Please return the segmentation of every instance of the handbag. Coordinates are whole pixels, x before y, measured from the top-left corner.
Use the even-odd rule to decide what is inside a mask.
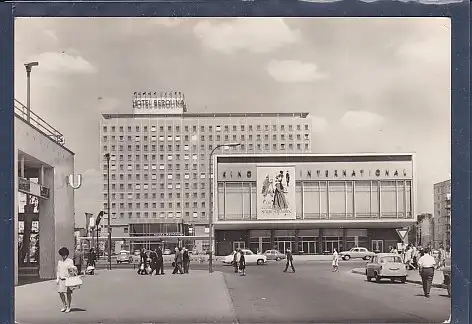
[[[82,279],[78,276],[74,276],[66,278],[65,282],[65,286],[70,288],[74,287],[78,287],[82,285],[83,283]]]

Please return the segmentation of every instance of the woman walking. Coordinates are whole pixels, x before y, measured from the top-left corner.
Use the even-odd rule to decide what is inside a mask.
[[[66,247],[62,247],[58,252],[62,259],[58,261],[57,270],[57,278],[56,280],[58,292],[60,296],[63,306],[61,312],[69,313],[71,309],[72,295],[72,289],[66,286],[66,279],[76,274],[77,270],[73,263],[73,260],[69,258],[69,251]]]
[[[334,249],[333,256],[332,264],[333,268],[332,272],[339,272],[338,266],[339,260],[339,256],[336,249]]]

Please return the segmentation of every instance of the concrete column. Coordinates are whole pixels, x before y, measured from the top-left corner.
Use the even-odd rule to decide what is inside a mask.
[[[270,237],[270,241],[271,249],[275,248],[274,247],[274,243],[275,241],[274,237],[275,235],[275,231],[273,230],[271,230]],[[283,252],[282,250],[281,252]]]
[[[299,231],[297,228],[295,231],[295,249],[294,254],[297,254],[298,255],[300,250],[299,241]]]
[[[41,166],[40,170],[39,179],[39,183],[40,185],[44,185],[44,166]]]
[[[319,254],[323,254],[324,250],[323,245],[323,239],[324,233],[322,232],[324,232],[323,228],[320,228],[319,231],[318,248],[318,252]]]
[[[16,146],[16,142],[15,140],[14,149],[14,205],[14,282],[15,286],[18,285],[18,232],[19,228],[18,224],[19,220],[18,215],[19,210],[18,195],[18,151]]]
[[[44,169],[43,185],[50,188],[50,195],[49,199],[44,199],[40,198],[39,203],[39,232],[40,264],[39,274],[41,279],[51,279],[55,278],[56,272],[56,255],[58,250],[55,245],[55,239],[56,233],[54,205],[55,196],[54,183],[54,173],[52,168]]]
[[[343,235],[342,242],[343,246],[341,250],[347,250],[347,237],[346,239],[347,234],[347,230],[345,227],[343,230]],[[340,252],[339,250],[338,252]]]
[[[24,161],[24,157],[22,156],[20,161],[21,165],[20,166],[20,175],[23,179],[25,176],[24,168],[25,170]],[[16,170],[18,170],[18,156],[16,156],[16,162],[15,164]],[[17,171],[16,176],[18,176],[18,171]],[[16,154],[18,154],[17,150],[16,149]]]

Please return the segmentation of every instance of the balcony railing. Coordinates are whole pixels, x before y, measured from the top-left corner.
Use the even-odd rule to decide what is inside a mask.
[[[61,133],[43,119],[34,113],[35,112],[30,111],[30,119],[28,122],[27,113],[27,107],[19,101],[15,99],[14,102],[15,111],[15,115],[38,130],[44,134],[49,137],[63,147],[65,144],[65,140],[63,134]]]

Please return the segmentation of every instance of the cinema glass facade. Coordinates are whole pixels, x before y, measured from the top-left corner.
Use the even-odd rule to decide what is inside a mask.
[[[283,252],[289,248],[296,254],[321,254],[332,253],[333,249],[344,250],[359,246],[378,252],[386,252],[389,247],[401,242],[396,230],[413,225],[416,221],[415,213],[416,201],[415,169],[414,154],[381,154],[335,155],[301,154],[288,156],[276,155],[249,155],[229,156],[221,155],[214,157],[214,171],[217,181],[213,183],[213,215],[215,239],[215,251],[217,255],[226,255],[236,248],[248,248],[255,252],[275,248]]]

